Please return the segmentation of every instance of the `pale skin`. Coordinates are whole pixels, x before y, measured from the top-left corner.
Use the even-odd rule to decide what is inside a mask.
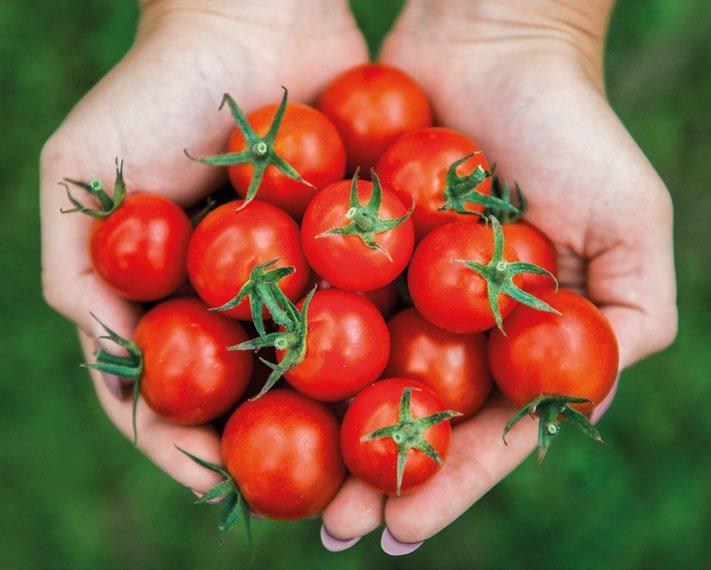
[[[622,369],[670,344],[677,332],[676,297],[672,249],[672,204],[665,185],[606,102],[602,69],[604,37],[612,4],[611,0],[515,0],[449,1],[411,0],[384,44],[380,58],[411,73],[430,95],[438,122],[468,133],[497,165],[498,174],[523,186],[529,202],[527,219],[547,233],[558,246],[561,285],[582,290],[604,311],[618,336]],[[92,272],[86,246],[90,218],[57,213],[68,203],[57,183],[64,177],[113,181],[113,156],[124,157],[127,187],[163,194],[186,206],[197,201],[223,180],[219,170],[191,163],[181,152],[185,146],[198,156],[221,152],[232,123],[228,113],[215,110],[223,92],[230,92],[247,111],[279,98],[281,83],[288,87],[293,100],[312,101],[328,80],[340,71],[366,59],[366,48],[345,3],[317,0],[310,2],[214,2],[155,0],[144,7],[135,44],[123,60],[82,99],[42,150],[41,173],[44,286],[48,304],[78,324],[86,357],[89,361],[99,329],[88,315],[92,310],[121,334],[130,337],[139,315],[137,308],[113,294]],[[472,419],[454,428],[449,456],[442,470],[416,493],[399,499],[386,497],[355,480],[349,480],[322,515],[329,534],[343,541],[364,535],[385,524],[394,538],[411,544],[433,536],[457,518],[526,458],[535,445],[535,424],[521,421],[502,445],[501,432],[514,409],[497,397]],[[199,467],[175,450],[174,443],[212,462],[220,463],[218,435],[208,427],[176,427],[161,420],[141,402],[138,408],[139,449],[177,481],[201,494],[218,481],[215,474]],[[130,400],[117,398],[100,374],[91,373],[100,402],[117,428],[130,437]],[[611,396],[592,415],[597,420],[610,404]]]

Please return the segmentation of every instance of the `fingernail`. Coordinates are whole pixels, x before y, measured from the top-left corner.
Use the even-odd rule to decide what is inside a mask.
[[[223,502],[225,498],[225,494],[220,496],[216,497],[205,502],[208,504],[212,505],[219,504]],[[192,493],[194,494],[196,498],[200,499],[203,495],[203,493],[200,493],[193,489],[191,489]]]
[[[331,552],[338,552],[346,550],[354,546],[359,541],[361,537],[356,537],[349,540],[341,540],[331,535],[326,529],[324,525],[321,525],[320,534],[321,542],[325,549]]]
[[[266,520],[266,517],[265,517],[258,513],[254,511],[250,510],[250,514],[251,518],[252,518],[260,520]]]
[[[615,397],[618,385],[618,382],[616,381],[611,390],[599,405],[594,408],[590,416],[590,420],[592,424],[596,424],[602,417],[607,411],[610,407]]]
[[[381,539],[381,549],[387,554],[393,556],[401,556],[409,554],[418,549],[425,541],[421,541],[412,543],[407,543],[401,542],[394,538],[387,527],[386,527],[383,532]]]

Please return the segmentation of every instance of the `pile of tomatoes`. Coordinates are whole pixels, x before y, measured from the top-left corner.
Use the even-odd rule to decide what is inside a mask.
[[[103,323],[109,337],[125,350],[121,356],[99,349],[93,367],[134,381],[134,406],[139,396],[167,421],[190,425],[212,422],[222,429],[222,467],[203,461],[198,450],[180,450],[226,478],[201,499],[228,496],[223,529],[248,510],[280,521],[308,517],[323,509],[338,491],[347,472],[392,496],[410,493],[433,476],[446,460],[452,426],[478,413],[495,385],[520,410],[505,429],[529,414],[540,416],[539,461],[564,419],[598,440],[600,436],[585,416],[609,393],[618,372],[616,337],[602,313],[580,294],[557,288],[556,250],[546,234],[522,220],[523,198],[493,178],[489,161],[474,141],[456,130],[433,126],[430,102],[416,82],[401,71],[376,63],[349,69],[327,86],[314,107],[282,99],[245,115],[229,94],[222,99],[236,121],[224,154],[198,158],[186,151],[198,168],[224,167],[239,199],[226,199],[191,218],[178,205],[163,197],[125,188],[121,163],[111,196],[98,182],[67,181],[91,193],[99,207],[87,208],[66,189],[74,210],[96,217],[88,245],[95,272],[123,298],[150,304],[131,340],[122,338]]]

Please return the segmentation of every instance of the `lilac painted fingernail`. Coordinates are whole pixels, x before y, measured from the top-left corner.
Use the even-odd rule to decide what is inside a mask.
[[[320,531],[321,542],[325,549],[331,552],[340,552],[349,549],[359,541],[361,537],[356,537],[349,540],[341,540],[331,535],[327,530],[324,525],[322,525]]]
[[[219,504],[223,502],[225,498],[225,494],[220,496],[216,497],[205,502],[208,504],[212,505]],[[201,498],[203,494],[198,492],[193,489],[191,489],[192,493],[194,494],[196,498],[200,499]]]
[[[611,390],[599,405],[595,407],[590,416],[590,420],[592,424],[596,424],[608,410],[612,403],[616,394],[617,389],[618,385],[618,381],[616,381]]]
[[[259,520],[266,520],[266,517],[265,517],[258,513],[254,511],[250,510],[250,514],[251,518]]]
[[[386,527],[383,532],[381,539],[381,549],[387,554],[393,556],[401,556],[409,554],[418,549],[424,542],[424,541],[409,543],[401,542],[393,537],[388,528]]]

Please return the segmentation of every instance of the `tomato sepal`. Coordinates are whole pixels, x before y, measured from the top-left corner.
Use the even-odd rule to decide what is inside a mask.
[[[102,182],[98,180],[93,180],[87,183],[65,177],[59,184],[65,188],[68,198],[74,207],[70,209],[59,209],[62,214],[79,212],[98,219],[102,219],[106,218],[115,212],[122,204],[126,196],[126,188],[123,176],[123,160],[116,159],[116,173],[113,196],[109,196],[107,192],[104,190]],[[97,209],[85,207],[80,201],[73,197],[69,188],[69,183],[81,188],[97,199],[101,208]]]
[[[412,391],[421,389],[414,387],[407,387],[403,389],[399,405],[398,422],[392,425],[383,427],[361,437],[360,441],[365,442],[388,437],[392,439],[397,446],[396,485],[396,496],[400,496],[401,488],[407,460],[407,456],[410,449],[415,449],[425,454],[433,461],[439,465],[443,463],[441,456],[424,437],[424,433],[430,428],[437,424],[455,417],[463,415],[453,410],[445,410],[420,418],[414,419],[411,413],[411,403]]]
[[[235,297],[223,305],[208,309],[212,311],[224,311],[232,309],[241,303],[243,299],[248,297],[250,302],[250,308],[254,325],[260,337],[264,338],[266,334],[262,312],[265,306],[270,313],[275,324],[286,326],[290,326],[294,320],[293,312],[290,308],[290,302],[278,286],[278,281],[296,271],[294,266],[272,268],[281,258],[276,258],[258,265],[253,268],[247,281],[240,289]]]
[[[185,455],[197,464],[223,476],[225,479],[208,490],[196,500],[193,504],[204,504],[221,496],[225,496],[218,525],[221,545],[227,532],[231,529],[241,516],[244,522],[246,535],[253,557],[255,553],[251,529],[250,508],[234,479],[227,470],[220,466],[209,462],[200,458],[176,445],[176,449]]]
[[[288,95],[287,87],[282,86],[284,93],[271,125],[267,133],[262,138],[255,132],[244,114],[232,97],[226,92],[218,109],[222,109],[226,103],[230,109],[233,118],[245,140],[247,148],[242,151],[234,153],[227,153],[200,158],[192,156],[185,148],[184,153],[190,160],[213,166],[226,166],[251,163],[253,167],[252,177],[243,202],[237,210],[242,210],[255,198],[267,167],[271,165],[287,176],[316,190],[314,185],[306,180],[282,157],[274,150],[274,143],[286,110]]]
[[[489,305],[495,320],[497,328],[505,335],[501,313],[499,306],[499,295],[503,293],[522,304],[538,310],[554,313],[561,317],[561,313],[533,295],[524,291],[514,284],[513,279],[516,275],[523,273],[532,273],[546,276],[553,280],[557,289],[558,281],[552,273],[532,263],[520,261],[510,262],[504,260],[503,255],[504,240],[502,226],[498,219],[490,215],[488,219],[492,226],[494,242],[494,250],[488,265],[464,259],[455,259],[454,261],[461,263],[481,276],[487,283],[487,293]]]
[[[377,251],[385,256],[390,262],[394,261],[391,256],[376,240],[377,234],[392,230],[403,224],[411,215],[414,209],[414,197],[412,206],[406,214],[397,218],[388,220],[381,219],[379,213],[382,197],[382,187],[375,170],[371,167],[372,193],[369,201],[366,205],[361,203],[358,196],[358,188],[359,168],[356,168],[351,184],[349,208],[345,215],[348,221],[346,225],[329,229],[315,237],[321,239],[334,235],[353,236],[357,237],[370,249]]]
[[[493,216],[497,218],[504,224],[512,223],[520,220],[523,216],[527,207],[527,202],[524,194],[518,182],[513,183],[516,197],[514,202],[509,184],[500,180],[498,176],[493,176],[492,195],[500,201],[510,205],[514,205],[513,209],[509,208],[505,208],[495,205],[486,208],[484,212],[485,217]]]
[[[487,209],[491,208],[503,211],[518,213],[518,208],[510,202],[494,196],[488,196],[475,189],[493,174],[491,170],[485,170],[480,164],[468,175],[459,175],[455,169],[474,156],[482,152],[478,151],[470,153],[452,163],[448,169],[445,181],[445,189],[442,196],[445,201],[444,205],[437,210],[442,211],[453,210],[458,213],[468,215],[475,215],[484,218],[484,214],[466,209],[467,204],[475,204],[480,205]]]
[[[589,437],[601,444],[605,444],[599,432],[585,415],[571,407],[570,404],[588,404],[592,401],[586,398],[561,395],[546,395],[542,394],[520,409],[507,423],[504,429],[502,439],[506,445],[506,436],[511,429],[526,416],[535,417],[535,413],[539,416],[537,453],[535,462],[538,466],[545,458],[554,437],[560,433],[560,424],[563,419],[567,419],[573,425]]]

